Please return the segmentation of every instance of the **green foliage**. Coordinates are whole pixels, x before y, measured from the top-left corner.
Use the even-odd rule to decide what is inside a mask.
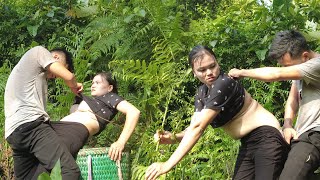
[[[136,166],[132,168],[132,174],[133,172],[132,180],[138,180],[145,179],[145,172],[147,169],[147,167],[143,166]]]
[[[4,100],[4,97],[5,87],[9,74],[11,70],[11,66],[12,64],[10,62],[6,61],[0,69],[0,98],[3,100]],[[0,109],[3,111],[0,114],[0,126],[3,127],[4,127],[4,122],[5,118],[4,113],[4,102],[5,101],[0,101]],[[4,134],[4,129],[2,128],[0,128],[0,133],[3,134]]]
[[[48,173],[44,173],[40,174],[38,178],[36,179],[39,180],[62,180],[61,171],[60,159],[59,158],[51,172],[50,177]]]
[[[222,129],[214,129],[209,127],[193,149],[176,168],[174,174],[169,174],[174,177],[185,176],[187,180],[188,178],[207,179],[210,177],[214,179],[230,179],[233,174],[233,169],[238,149],[239,142],[231,139],[228,135],[224,133]]]
[[[157,145],[153,141],[153,135],[158,128],[178,132],[188,126],[193,110],[193,97],[198,83],[192,76],[186,58],[191,48],[198,44],[207,45],[214,49],[221,67],[226,72],[232,68],[253,68],[267,66],[275,66],[275,63],[266,58],[271,40],[277,31],[289,29],[296,29],[304,32],[314,50],[320,50],[319,32],[320,0],[274,0],[272,5],[268,6],[255,0],[206,0],[202,1],[158,0],[115,0],[73,1],[68,0],[57,1],[33,0],[29,1],[15,0],[6,0],[1,6],[0,17],[3,21],[0,25],[0,49],[1,55],[0,82],[0,95],[3,99],[5,83],[11,68],[30,47],[42,45],[50,49],[54,47],[64,47],[74,55],[75,74],[79,82],[83,82],[85,87],[84,93],[88,95],[91,79],[94,74],[101,71],[112,71],[118,80],[120,95],[133,104],[142,112],[139,124],[127,145],[131,153],[133,179],[142,179],[147,166],[156,161],[166,161],[178,145],[159,146],[159,150],[155,151]],[[234,164],[239,142],[231,139],[220,129],[209,128],[189,154],[169,173],[160,178],[165,179],[231,179]],[[284,105],[289,89],[289,82],[267,83],[243,78],[242,83],[249,93],[280,120],[283,118]],[[53,120],[58,120],[67,115],[74,96],[60,79],[49,82],[49,102],[47,110]],[[87,147],[108,146],[118,138],[122,130],[125,119],[124,115],[118,115],[99,136],[90,139]],[[7,169],[13,168],[9,148],[5,145],[1,158],[1,165]],[[4,111],[0,116],[0,125],[4,127]],[[0,127],[0,132],[4,134],[4,129]],[[8,178],[11,173],[5,173]],[[0,107],[4,107],[3,100]]]
[[[0,107],[1,111],[0,116],[0,132],[1,136],[0,143],[0,178],[3,179],[7,179],[12,178],[13,171],[11,167],[13,165],[11,152],[7,142],[5,141],[4,136],[4,126],[5,122],[4,107],[4,97],[5,87],[9,73],[10,73],[12,64],[10,62],[6,61],[0,68],[0,99],[2,99],[0,102]]]
[[[67,27],[70,21],[69,17],[66,13],[69,7],[71,1],[38,1],[32,0],[27,2],[19,0],[6,0],[5,3],[0,4],[1,11],[0,12],[0,17],[3,21],[0,26],[0,37],[2,41],[0,44],[0,51],[2,52],[1,63],[8,59],[10,62],[17,63],[22,54],[31,47],[38,45],[47,45],[51,36],[58,36],[64,32],[64,27]],[[79,22],[73,22],[77,24]]]
[[[289,83],[287,82],[276,82],[268,83],[251,79],[247,79],[242,83],[248,86],[247,91],[250,92],[251,96],[261,104],[267,109],[274,114],[277,117],[278,121],[279,119],[282,123],[285,104],[285,100],[288,96],[289,92],[287,88],[289,87]]]
[[[178,63],[173,62],[169,63],[161,60],[156,60],[152,61],[148,64],[144,61],[134,60],[126,61],[115,60],[109,63],[111,69],[113,69],[114,74],[120,82],[120,94],[124,95],[126,99],[138,107],[142,113],[140,120],[141,125],[147,124],[153,127],[150,131],[150,133],[154,132],[157,128],[166,126],[176,127],[180,124],[184,124],[187,120],[179,119],[172,119],[177,117],[171,116],[172,113],[182,112],[181,116],[186,113],[186,107],[191,105],[189,99],[183,98],[183,94],[185,91],[185,87],[180,85],[189,79],[190,70],[185,72],[185,67]],[[178,131],[182,129],[174,129]]]

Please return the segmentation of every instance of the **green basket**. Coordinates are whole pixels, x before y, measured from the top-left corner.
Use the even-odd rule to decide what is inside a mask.
[[[86,180],[91,176],[93,180],[120,180],[118,179],[129,180],[130,178],[130,171],[129,154],[128,152],[124,152],[122,153],[121,162],[119,163],[121,168],[119,169],[116,162],[111,160],[108,156],[108,149],[110,149],[105,147],[103,148],[93,148],[81,149],[78,154],[77,159],[76,161],[80,168],[81,173],[81,177],[80,179]],[[90,166],[91,163],[91,167]],[[90,169],[91,168],[91,172]]]

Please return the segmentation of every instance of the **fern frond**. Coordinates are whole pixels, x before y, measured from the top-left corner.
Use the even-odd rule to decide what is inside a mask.
[[[133,167],[132,168],[132,180],[140,180],[144,179],[145,175],[145,173],[148,167],[144,166],[135,166]]]

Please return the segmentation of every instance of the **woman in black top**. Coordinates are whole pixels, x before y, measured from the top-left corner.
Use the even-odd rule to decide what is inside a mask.
[[[80,96],[81,100],[79,104],[73,105],[71,114],[56,122],[52,122],[52,126],[61,139],[67,146],[74,157],[76,157],[77,153],[86,143],[89,136],[98,135],[114,117],[118,111],[126,115],[126,120],[121,134],[120,135],[119,139],[110,146],[108,154],[111,160],[121,160],[121,154],[124,149],[124,147],[134,130],[137,124],[139,118],[140,112],[137,108],[117,94],[117,85],[115,79],[113,79],[111,73],[99,73],[93,79],[91,87],[91,97],[83,95]]]
[[[146,170],[146,179],[151,180],[171,170],[190,150],[193,147],[209,124],[214,128],[221,127],[234,139],[241,139],[241,144],[235,168],[233,179],[277,179],[280,174],[287,156],[288,146],[282,136],[280,129],[280,124],[274,116],[251,97],[237,80],[231,78],[221,70],[211,49],[203,46],[195,46],[189,55],[189,62],[193,70],[193,74],[204,84],[198,88],[195,98],[195,111],[190,125],[185,131],[178,134],[174,137],[170,132],[156,133],[154,137],[164,144],[174,143],[173,139],[181,141],[177,149],[167,161],[162,163],[154,163]]]

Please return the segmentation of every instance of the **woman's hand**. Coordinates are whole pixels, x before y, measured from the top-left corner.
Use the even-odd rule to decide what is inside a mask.
[[[154,163],[147,168],[145,178],[147,180],[154,180],[161,175],[166,173],[171,169],[165,168],[169,166],[165,165],[165,163],[161,162],[158,162]]]
[[[121,156],[124,149],[124,147],[125,145],[117,141],[113,143],[110,147],[108,153],[109,158],[114,161],[119,160],[121,160]]]
[[[172,133],[168,131],[164,131],[158,130],[157,131],[154,135],[154,140],[157,142],[159,142],[159,144],[171,144],[176,143],[177,140],[176,139]]]

